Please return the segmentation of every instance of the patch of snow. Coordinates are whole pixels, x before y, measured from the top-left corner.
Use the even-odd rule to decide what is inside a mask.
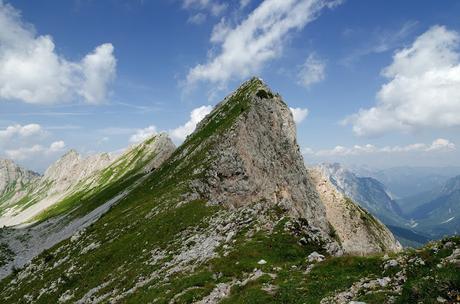
[[[454,218],[455,220],[455,216],[453,217],[452,217],[440,223],[443,224],[447,223],[453,220]]]

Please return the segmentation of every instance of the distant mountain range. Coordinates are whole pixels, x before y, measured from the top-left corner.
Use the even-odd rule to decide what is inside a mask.
[[[321,170],[341,192],[355,201],[385,223],[401,242],[407,245],[420,245],[431,239],[437,239],[447,235],[452,235],[460,233],[460,175],[452,177],[458,172],[459,168],[420,168],[402,167],[376,171],[360,168],[348,168],[336,163],[334,164],[323,164],[319,166]],[[405,196],[401,198],[393,199],[395,193],[398,197]]]
[[[376,170],[360,166],[355,166],[350,168],[356,175],[364,177],[372,177],[383,183],[394,199],[400,199],[422,193],[433,188],[442,186],[448,179],[458,175],[460,175],[460,167],[396,167]]]
[[[406,217],[412,219],[417,225],[417,229],[425,232],[437,237],[460,233],[460,175],[448,180],[443,184],[423,193],[400,200],[401,205],[408,205],[406,212]]]

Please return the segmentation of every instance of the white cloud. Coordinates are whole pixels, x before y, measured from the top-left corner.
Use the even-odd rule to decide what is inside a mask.
[[[309,112],[307,108],[290,108],[291,111],[293,115],[293,118],[296,124],[298,124],[302,122],[308,115]]]
[[[201,24],[205,22],[207,17],[206,16],[204,13],[198,13],[193,15],[188,18],[188,23],[192,24],[196,24],[197,25]]]
[[[365,136],[378,135],[390,131],[409,131],[422,128],[436,128],[460,126],[460,54],[458,50],[460,43],[460,36],[458,32],[448,30],[442,26],[434,26],[418,37],[410,47],[400,50],[394,54],[392,64],[382,70],[382,75],[389,79],[389,82],[383,85],[377,95],[377,105],[369,109],[362,109],[357,113],[346,119],[344,123],[351,123],[356,134]]]
[[[446,139],[439,138],[434,141],[433,142],[427,149],[427,151],[431,151],[448,150],[455,150],[456,148],[455,144]]]
[[[129,140],[132,143],[138,143],[146,140],[156,134],[157,134],[157,129],[155,126],[151,125],[146,128],[136,130],[135,134],[132,135]]]
[[[114,76],[116,61],[113,55],[113,46],[109,44],[104,44],[96,48],[93,53],[89,54],[80,62],[70,62],[56,52],[52,37],[48,35],[37,35],[33,27],[23,22],[20,13],[10,5],[4,3],[0,0],[0,99],[17,100],[34,104],[50,104],[64,102],[74,99],[78,96],[82,97],[84,101],[94,104],[103,102],[106,97],[108,85]]]
[[[404,146],[393,146],[377,147],[371,144],[361,145],[355,145],[352,147],[337,146],[331,149],[320,150],[316,151],[310,148],[305,148],[301,150],[304,155],[327,156],[356,156],[368,154],[385,153],[397,153],[420,152],[442,152],[455,151],[456,147],[455,144],[446,139],[438,138],[430,144],[419,143],[411,144]]]
[[[251,1],[252,0],[240,0],[240,8],[245,8]]]
[[[54,154],[63,152],[65,148],[65,143],[62,141],[57,141],[52,143],[49,147],[42,146],[37,144],[30,147],[23,147],[15,149],[6,150],[5,153],[7,157],[13,160],[18,161],[29,159],[38,158],[45,156],[49,156]]]
[[[53,142],[50,146],[48,150],[51,153],[63,151],[64,147],[65,149],[65,145],[64,141],[60,140],[60,141]]]
[[[284,1],[274,0],[266,0],[261,3],[248,17],[235,27],[231,27],[224,22],[219,23],[211,36],[211,42],[216,44],[218,50],[216,54],[210,56],[208,62],[196,66],[189,70],[186,81],[187,85],[191,87],[201,81],[206,81],[224,86],[229,80],[246,78],[257,72],[269,61],[279,57],[290,33],[296,30],[301,30],[308,23],[315,19],[324,7],[331,7],[340,2],[321,0],[288,0]]]
[[[357,62],[362,57],[371,54],[377,54],[389,51],[390,50],[399,47],[404,44],[408,36],[412,34],[418,26],[418,22],[412,20],[405,22],[398,30],[377,29],[369,33],[364,33],[361,30],[345,29],[343,33],[344,37],[350,38],[356,34],[354,33],[359,33],[360,42],[362,39],[363,33],[366,37],[365,44],[352,51],[344,58],[340,61],[346,66],[349,66]]]
[[[200,10],[207,11],[214,16],[218,16],[220,15],[227,9],[228,5],[227,3],[214,0],[183,0],[183,8],[188,9]]]
[[[44,132],[42,128],[39,124],[30,124],[24,125],[17,124],[9,126],[3,130],[0,130],[0,140],[6,140],[10,139],[14,137],[25,137],[38,136],[43,134]]]
[[[314,54],[310,54],[303,65],[301,65],[300,70],[298,74],[298,84],[302,86],[307,88],[316,83],[320,82],[325,79],[325,73],[326,63],[315,55]]]
[[[107,43],[97,47],[93,52],[85,56],[85,57],[82,61],[81,65],[84,77],[80,93],[88,103],[95,104],[105,100],[107,92],[107,84],[111,82],[115,76],[116,68],[116,60],[113,54],[114,48],[112,44]]]
[[[171,137],[176,140],[181,141],[185,140],[185,138],[195,130],[197,124],[208,114],[212,111],[213,107],[211,106],[201,106],[201,107],[193,109],[190,115],[190,120],[183,125],[169,132]]]

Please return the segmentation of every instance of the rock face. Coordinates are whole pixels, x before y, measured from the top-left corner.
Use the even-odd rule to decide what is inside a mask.
[[[59,195],[64,193],[77,184],[93,175],[95,173],[100,171],[109,165],[113,160],[108,153],[104,153],[96,154],[85,157],[83,157],[74,150],[71,150],[63,156],[48,168],[45,172],[42,181],[42,183],[51,185],[48,190],[46,196]]]
[[[363,255],[382,252],[398,252],[403,248],[387,228],[370,214],[347,198],[334,187],[327,177],[323,175],[321,171],[317,169],[310,169],[309,173],[326,208],[327,217],[329,221],[334,228],[343,248],[346,253]]]
[[[0,159],[0,197],[8,192],[14,192],[19,190],[26,185],[38,179],[39,178],[39,174],[22,168],[15,164],[13,161],[5,159]]]
[[[42,179],[52,182],[71,184],[75,183],[88,177],[95,172],[99,171],[105,167],[113,161],[108,153],[104,153],[91,155],[84,158],[74,150],[70,150],[46,170]]]
[[[166,133],[161,133],[157,135],[156,134],[154,142],[148,140],[140,144],[143,150],[151,151],[155,154],[153,158],[148,154],[144,156],[145,158],[143,161],[147,162],[143,167],[144,172],[150,172],[159,168],[163,162],[169,158],[176,148],[173,142]]]
[[[308,177],[296,138],[296,128],[291,112],[279,95],[275,94],[259,79],[254,78],[244,84],[233,94],[229,96],[221,103],[199,125],[196,132],[199,133],[215,121],[221,121],[227,116],[241,112],[228,130],[222,134],[217,134],[218,138],[214,138],[215,144],[207,153],[209,161],[209,165],[204,173],[205,178],[194,184],[195,189],[204,197],[213,204],[223,204],[229,207],[236,208],[262,201],[269,206],[279,206],[288,211],[292,216],[304,219],[312,231],[320,231],[326,239],[331,231],[326,216],[325,209],[311,182]]]

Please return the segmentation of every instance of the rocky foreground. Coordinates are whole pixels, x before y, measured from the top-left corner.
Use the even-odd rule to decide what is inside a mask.
[[[0,282],[0,296],[5,303],[347,303],[353,300],[362,300],[371,303],[411,303],[406,300],[422,301],[434,296],[450,301],[456,296],[458,272],[451,270],[459,263],[456,249],[460,246],[457,239],[435,245],[438,251],[400,252],[402,248],[385,226],[341,194],[321,174],[306,169],[297,143],[292,115],[280,95],[274,93],[259,79],[253,78],[227,97],[200,123],[194,133],[163,162],[153,164],[135,175],[136,179],[127,178],[111,187],[110,183],[92,196],[81,196],[82,200],[73,201],[69,209],[66,204],[50,210],[33,225],[39,225],[70,215],[73,220],[81,219],[95,210],[87,205],[105,206],[104,202],[119,198],[104,213],[66,238],[43,252]],[[440,282],[427,296],[424,292],[425,274]],[[106,182],[116,175],[123,161],[104,173],[101,178]],[[426,267],[413,272],[411,265]]]

